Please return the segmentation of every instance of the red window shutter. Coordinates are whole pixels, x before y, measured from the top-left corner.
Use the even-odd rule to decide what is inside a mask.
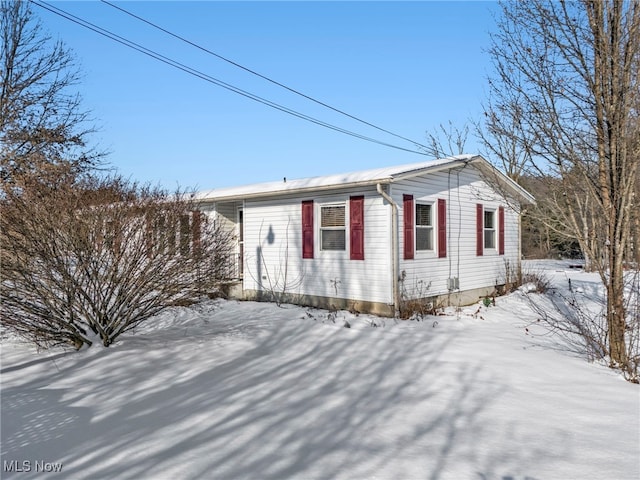
[[[504,207],[500,206],[498,210],[498,238],[499,254],[504,256],[505,250],[505,216]]]
[[[477,243],[476,256],[483,256],[483,244],[484,240],[483,239],[484,235],[483,234],[484,230],[483,217],[483,204],[476,204],[476,237]]]
[[[413,196],[405,194],[403,198],[404,236],[404,259],[414,259],[414,215]]]
[[[438,233],[438,258],[445,258],[447,255],[447,247],[446,224],[446,200],[442,199],[438,199],[437,205],[438,213],[437,211]]]
[[[364,196],[351,196],[350,201],[350,260],[364,260]]]
[[[313,220],[314,204],[313,200],[302,201],[302,254],[303,258],[308,259],[314,258],[314,222]]]

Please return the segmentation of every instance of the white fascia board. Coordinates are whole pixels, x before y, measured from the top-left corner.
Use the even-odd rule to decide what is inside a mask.
[[[536,204],[535,197],[509,177],[503,173],[481,156],[476,156],[472,161],[472,163],[477,164],[478,168],[492,175],[501,183],[506,187],[513,191],[516,196],[520,199],[522,203],[531,204]]]
[[[347,188],[354,188],[365,186],[374,186],[379,183],[386,184],[394,180],[390,178],[361,181],[345,183],[295,188],[271,191],[254,192],[246,193],[235,193],[227,195],[216,196],[215,194],[210,196],[203,196],[198,200],[202,203],[236,201],[250,199],[281,196],[298,195],[307,193],[318,192]]]
[[[429,166],[406,172],[393,177],[393,181],[400,181],[416,177],[421,175],[433,173],[458,167],[463,167],[476,157],[472,157],[468,158],[456,158],[446,163]]]

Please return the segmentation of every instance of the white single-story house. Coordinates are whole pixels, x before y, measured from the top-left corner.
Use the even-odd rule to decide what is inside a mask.
[[[431,298],[454,304],[473,303],[505,283],[505,268],[520,265],[520,207],[535,202],[532,196],[479,155],[461,155],[432,161],[311,178],[265,183],[200,192],[201,211],[234,231],[236,268],[234,296],[245,299],[265,299],[328,308],[346,308],[389,316],[396,314],[402,301],[419,298]]]

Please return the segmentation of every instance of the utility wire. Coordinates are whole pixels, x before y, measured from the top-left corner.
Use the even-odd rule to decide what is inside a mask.
[[[106,0],[100,0],[101,2],[114,8],[167,34],[198,49],[256,76],[291,92],[313,102],[331,110],[373,128],[413,144],[417,147],[428,149],[428,147],[418,142],[397,134],[359,118],[346,112],[314,98],[273,79],[257,72],[223,56],[166,29],[148,20]]]
[[[399,150],[426,156],[428,154],[392,144],[345,129],[299,112],[246,91],[167,57],[103,28],[91,23],[44,1],[30,0],[34,4],[48,11],[95,32],[112,40],[189,74],[265,105],[293,116],[341,133],[374,143]]]

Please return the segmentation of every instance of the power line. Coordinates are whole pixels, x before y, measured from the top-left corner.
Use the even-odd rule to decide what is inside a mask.
[[[399,150],[426,156],[428,154],[392,144],[348,130],[299,112],[239,88],[156,52],[85,20],[57,7],[51,5],[44,1],[30,0],[34,4],[48,11],[130,48],[187,73],[191,75],[265,105],[293,116],[341,133],[374,143]]]
[[[114,8],[167,34],[198,49],[256,76],[304,98],[322,106],[356,121],[400,139],[407,141],[413,144],[417,147],[422,147],[428,149],[425,145],[395,133],[366,121],[301,92],[271,78],[255,71],[223,56],[166,29],[148,20],[106,0],[100,0],[101,2]]]

